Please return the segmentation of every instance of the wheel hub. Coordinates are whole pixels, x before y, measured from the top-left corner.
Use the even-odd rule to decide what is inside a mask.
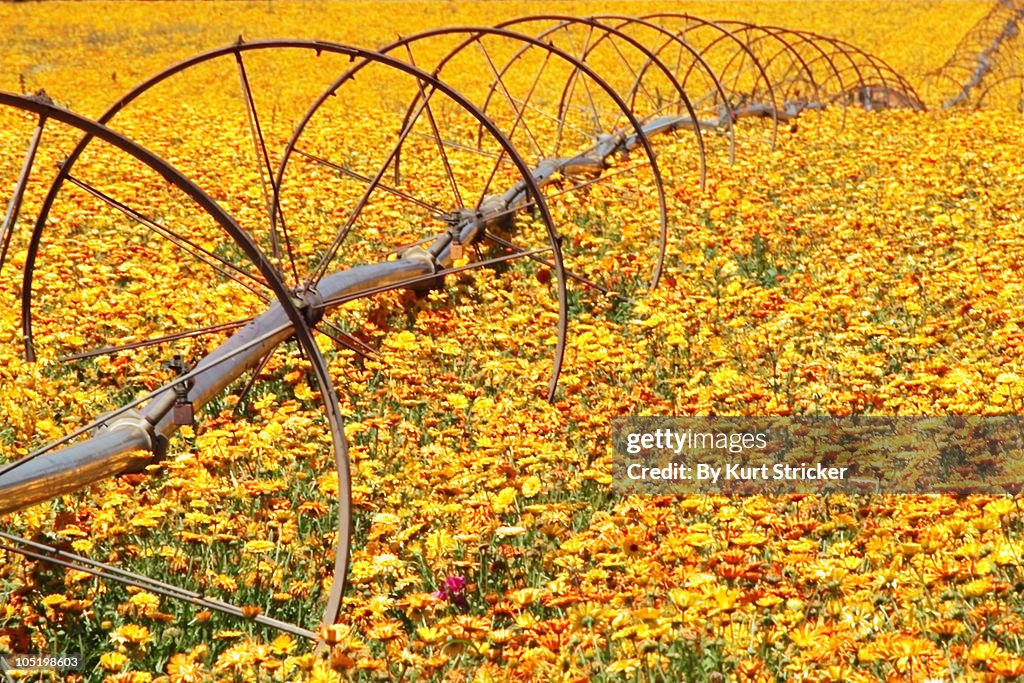
[[[307,323],[311,328],[315,326],[322,320],[324,313],[324,301],[323,297],[315,287],[311,286],[299,288],[294,291],[294,302],[296,307],[302,314]]]

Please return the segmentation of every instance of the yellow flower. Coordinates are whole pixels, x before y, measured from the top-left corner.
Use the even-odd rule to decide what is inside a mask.
[[[311,401],[315,396],[313,392],[305,382],[302,382],[294,387],[294,396],[301,401]]]
[[[431,627],[419,627],[416,632],[418,636],[423,642],[430,643],[434,643],[438,642],[445,637],[444,632],[439,629]]]
[[[1013,655],[1009,654],[995,658],[987,663],[989,670],[998,675],[1009,678],[1016,678],[1024,676],[1024,659]]]
[[[463,394],[450,393],[445,396],[450,409],[462,411],[466,409],[469,405],[469,399]]]
[[[640,669],[641,663],[639,659],[635,658],[627,658],[623,659],[618,659],[612,662],[607,666],[606,671],[610,673],[620,673],[629,676]]]
[[[158,610],[160,605],[160,600],[156,595],[146,591],[142,591],[130,597],[128,601],[131,606],[135,608],[136,612],[141,615],[149,615]]]
[[[276,549],[276,544],[270,541],[259,539],[246,542],[243,547],[243,552],[254,554],[264,554]]]
[[[127,624],[113,631],[111,637],[112,641],[119,644],[127,644],[135,646],[142,646],[148,644],[152,639],[151,633],[147,627],[134,624]]]
[[[100,656],[100,665],[105,671],[112,672],[116,672],[122,670],[130,661],[127,656],[119,652],[107,652]]]
[[[532,498],[538,495],[542,489],[542,484],[540,479],[537,475],[532,475],[523,481],[521,488],[522,495],[526,498]]]
[[[390,337],[385,342],[386,345],[396,350],[410,350],[415,348],[417,343],[417,337],[411,332],[404,330]]]
[[[990,641],[978,641],[972,645],[967,654],[967,658],[971,661],[976,662],[988,662],[1000,657],[1006,656],[1007,653],[997,644]]]
[[[54,608],[59,606],[67,601],[67,597],[62,594],[51,594],[42,599],[41,604],[45,607],[49,607]]]
[[[391,621],[384,623],[375,625],[368,632],[369,637],[375,640],[384,641],[390,641],[405,636],[405,630],[400,622]]]
[[[285,655],[293,653],[297,647],[297,645],[292,637],[287,634],[279,634],[270,644],[270,649],[273,654],[280,655]]]
[[[84,539],[77,539],[71,543],[72,548],[76,553],[83,554],[89,553],[94,548],[94,543],[92,539],[82,538]]]
[[[491,506],[495,513],[502,513],[508,510],[515,500],[518,492],[513,487],[505,487],[492,499]]]
[[[762,534],[754,532],[745,532],[731,539],[731,542],[735,545],[742,547],[750,547],[763,545],[767,541],[767,537]]]
[[[179,652],[178,654],[172,655],[167,665],[166,671],[171,683],[200,683],[205,677],[203,666],[187,655]]]

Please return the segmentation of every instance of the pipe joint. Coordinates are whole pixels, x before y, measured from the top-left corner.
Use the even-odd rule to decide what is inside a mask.
[[[108,432],[115,432],[122,431],[132,433],[133,439],[138,442],[143,450],[148,450],[158,458],[162,458],[166,454],[167,438],[156,433],[155,424],[151,418],[138,409],[133,409],[114,418],[98,426],[95,431],[97,435]]]

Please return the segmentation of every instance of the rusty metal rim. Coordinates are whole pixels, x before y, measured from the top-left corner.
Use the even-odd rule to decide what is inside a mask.
[[[979,110],[983,107],[984,101],[989,95],[991,91],[1001,85],[1015,81],[1020,81],[1024,86],[1024,73],[1020,74],[1012,74],[1004,76],[990,83],[981,91],[976,100],[975,109]]]
[[[404,72],[444,94],[469,113],[496,139],[522,176],[528,192],[532,197],[544,223],[551,246],[554,265],[559,312],[557,342],[547,396],[553,401],[564,357],[567,340],[568,320],[568,307],[565,269],[560,245],[561,239],[555,230],[549,210],[527,164],[511,143],[490,119],[467,99],[436,76],[403,61],[385,54],[384,50],[392,49],[404,43],[400,41],[378,51],[373,51],[348,48],[361,61],[337,78],[311,105],[298,124],[281,157],[275,181],[277,188],[282,186],[283,177],[298,140],[313,117],[323,104],[341,87],[369,64],[378,63]]]
[[[614,27],[621,31],[625,27],[637,26],[647,28],[667,37],[665,42],[654,49],[637,77],[638,84],[654,61],[662,62],[660,55],[667,46],[677,42],[681,48],[689,52],[711,79],[722,98],[722,105],[729,109],[729,96],[708,63],[692,46],[668,29],[652,22],[645,17],[627,16],[619,14],[601,14],[596,18],[621,20],[622,24]],[[727,113],[725,120],[726,128],[729,132],[729,163],[736,163],[736,133],[731,113]],[[703,145],[703,137],[695,109],[686,91],[685,79],[680,85],[683,90],[687,109],[694,122],[694,130],[701,131],[700,141]],[[701,189],[706,188],[701,175]],[[633,87],[635,98],[636,83]],[[674,74],[677,80],[679,74]],[[703,150],[701,145],[701,155]]]
[[[658,67],[669,79],[673,87],[679,95],[681,102],[696,123],[697,113],[683,86],[669,68],[648,47],[621,31],[620,27],[614,27],[601,23],[602,16],[579,18],[566,15],[544,14],[519,17],[495,25],[499,29],[533,21],[553,21],[558,23],[534,36],[537,40],[547,40],[554,43],[550,38],[555,32],[572,25],[578,24],[598,29],[602,32],[595,42],[586,47],[584,54],[576,58],[583,63],[587,63],[587,58],[592,50],[599,44],[612,36],[620,37],[646,56],[649,63],[656,63]],[[707,166],[705,141],[699,126],[695,126],[694,131],[697,139],[700,161],[700,185],[702,190],[706,189]],[[523,54],[528,50],[530,46],[523,46],[502,69],[501,76]],[[568,81],[563,89],[559,106],[559,117],[564,114],[569,85]],[[643,74],[639,74],[630,92],[631,97],[629,110],[633,112],[636,90]],[[494,92],[493,83],[486,99],[490,100]]]
[[[96,120],[100,124],[107,124],[126,107],[149,90],[167,79],[192,67],[217,58],[263,49],[292,48],[310,50],[316,53],[325,52],[353,56],[361,51],[357,48],[318,41],[290,40],[267,40],[269,41],[243,42],[206,51],[177,62],[138,84],[123,95]],[[25,340],[27,360],[33,361],[35,357],[33,339],[31,302],[34,267],[47,217],[58,194],[73,167],[92,139],[92,135],[86,134],[69,154],[59,170],[43,202],[29,240],[21,297],[23,335]]]
[[[722,25],[739,27],[736,34],[748,34],[757,33],[756,37],[747,40],[746,45],[751,49],[762,40],[771,38],[778,42],[784,51],[792,55],[796,62],[800,64],[808,81],[812,83],[817,91],[818,85],[813,72],[791,42],[769,28],[745,22],[735,21],[721,21]],[[723,66],[720,76],[725,73],[740,56],[740,52],[735,52]],[[718,38],[706,46],[704,50],[709,50],[722,39]],[[738,68],[732,83],[735,85],[743,69]],[[761,58],[761,62],[767,70],[768,66]],[[779,104],[775,102],[776,112]]]
[[[99,139],[119,149],[152,169],[198,204],[212,219],[216,221],[255,265],[270,287],[295,330],[295,336],[308,357],[315,374],[332,435],[332,445],[338,470],[340,480],[338,525],[339,547],[345,546],[344,556],[337,552],[331,594],[323,618],[336,620],[347,575],[347,549],[351,535],[350,483],[347,447],[337,396],[324,359],[313,337],[310,326],[292,301],[291,294],[273,266],[238,223],[215,201],[199,187],[161,158],[105,126],[44,102],[0,91],[0,105],[25,110],[83,131],[89,139]]]
[[[803,42],[818,51],[818,56],[809,58],[802,58],[801,63],[811,75],[814,88],[816,101],[823,101],[827,99],[827,94],[823,93],[827,80],[819,80],[815,75],[813,67],[816,62],[823,59],[829,66],[835,76],[839,77],[839,72],[827,53],[810,36],[793,32],[785,32],[798,38]],[[771,68],[771,65],[785,53],[794,54],[798,53],[796,43],[787,43],[787,48],[780,49],[770,56],[765,63],[766,68]],[[766,33],[773,33],[777,35],[784,32],[774,27],[762,27]],[[792,62],[787,69],[792,70],[794,66]],[[765,36],[761,36],[754,42],[758,42]]]
[[[837,66],[831,56],[818,44],[813,35],[803,32],[792,31],[776,26],[763,27],[767,32],[784,33],[798,37],[803,42],[818,52],[819,57],[814,57],[808,60],[801,58],[801,63],[809,70],[813,77],[813,65],[822,58],[826,62],[834,77],[839,81],[841,91],[845,91],[846,87],[843,79],[842,72]],[[790,52],[795,54],[797,49],[795,45],[785,43],[787,47],[778,51],[769,60],[766,69],[770,67],[771,63],[784,52]],[[823,93],[819,91],[815,94],[818,102],[825,103],[830,99],[827,90]],[[842,117],[839,128],[840,132],[845,129],[847,114],[845,106],[842,110]],[[815,78],[812,82],[816,90],[824,90],[828,80],[823,80],[820,85]]]
[[[681,49],[689,52],[694,61],[691,66],[699,65],[710,79],[722,100],[723,106],[727,109],[725,121],[728,132],[730,147],[730,163],[735,163],[736,141],[734,119],[732,115],[729,95],[709,64],[700,53],[676,32],[650,20],[660,15],[650,15],[643,17],[630,17],[619,15],[600,15],[600,18],[607,18],[623,21],[616,28],[631,26],[642,26],[653,30],[666,36],[666,40],[653,50],[654,58],[660,60],[661,52],[673,43],[678,44]],[[647,62],[641,71],[638,81],[643,77],[651,62]],[[685,92],[688,78],[684,77],[681,84]],[[697,119],[696,113],[691,113],[696,123]]]
[[[667,205],[662,177],[653,148],[640,123],[619,95],[599,74],[578,59],[553,45],[525,34],[497,27],[450,27],[430,30],[402,38],[381,48],[382,52],[393,50],[419,40],[444,35],[469,34],[467,38],[448,53],[433,69],[433,73],[440,73],[444,66],[460,52],[487,35],[511,39],[545,50],[572,65],[600,86],[626,117],[645,153],[649,162],[657,191],[660,215],[660,234],[659,257],[655,272],[652,276],[650,289],[656,288],[660,279],[667,246]],[[564,353],[564,345],[561,341],[557,354],[560,358]],[[554,396],[554,384],[548,396]]]
[[[838,69],[839,73],[845,74],[851,71],[855,73],[858,88],[864,88],[867,84],[862,68],[864,65],[858,62],[851,53],[833,39],[813,32],[802,32],[803,34],[811,37],[816,44],[824,43],[834,49],[831,56],[836,57],[841,57],[846,60],[847,66]],[[841,86],[839,91],[831,94],[834,100],[836,96],[841,96],[849,89],[844,82],[840,81]],[[795,36],[796,32],[786,29],[776,28],[776,30]]]
[[[810,38],[816,45],[823,42],[835,50],[834,55],[842,55],[849,63],[849,67],[839,70],[845,72],[851,70],[856,72],[860,86],[865,88],[873,85],[862,69],[866,67],[873,69],[883,87],[901,94],[916,107],[923,108],[923,103],[910,83],[897,71],[881,58],[845,40],[811,31],[789,29],[775,26],[769,28],[792,35]],[[889,83],[892,78],[898,83],[898,88]],[[846,85],[841,85],[839,93],[847,91]],[[855,56],[862,59],[859,63]]]
[[[691,31],[707,28],[718,32],[720,36],[696,52],[702,64],[706,65],[711,76],[724,90],[725,86],[720,73],[715,74],[705,57],[707,51],[721,40],[730,40],[736,43],[741,51],[745,53],[751,60],[764,82],[771,101],[773,124],[770,148],[774,150],[777,143],[779,120],[778,114],[779,108],[774,84],[763,65],[748,45],[720,21],[711,21],[683,13],[658,13],[645,16],[645,18],[668,19],[684,20],[693,24],[677,30],[676,34],[683,43],[689,45],[685,35]],[[688,68],[683,80],[684,88],[693,70],[696,64],[691,64]]]
[[[629,107],[632,112],[640,84],[646,69],[653,64],[668,77],[673,87],[679,94],[681,102],[694,122],[694,132],[697,138],[700,161],[700,186],[702,191],[706,189],[707,165],[706,145],[703,132],[699,125],[698,114],[683,84],[679,82],[677,75],[660,59],[658,55],[638,40],[630,36],[622,30],[622,26],[627,25],[625,21],[617,26],[609,26],[601,21],[608,19],[619,20],[628,18],[612,15],[587,17],[584,23],[601,28],[603,33],[590,45],[582,56],[581,61],[586,62],[589,55],[602,41],[611,40],[611,36],[621,37],[639,50],[647,59],[634,81],[629,94]],[[562,25],[552,28],[537,37],[545,37],[554,31],[570,24],[569,18],[564,18]],[[660,27],[649,25],[660,32]],[[546,19],[548,16],[538,15]],[[560,110],[564,105],[560,103]]]

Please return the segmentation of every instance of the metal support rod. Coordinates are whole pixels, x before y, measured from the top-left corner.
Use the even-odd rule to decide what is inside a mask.
[[[46,117],[41,115],[28,148],[23,166],[13,195],[9,203],[0,228],[0,268],[6,260],[6,256],[18,217],[30,174],[34,163],[36,154],[42,138],[43,131],[46,121]]]

